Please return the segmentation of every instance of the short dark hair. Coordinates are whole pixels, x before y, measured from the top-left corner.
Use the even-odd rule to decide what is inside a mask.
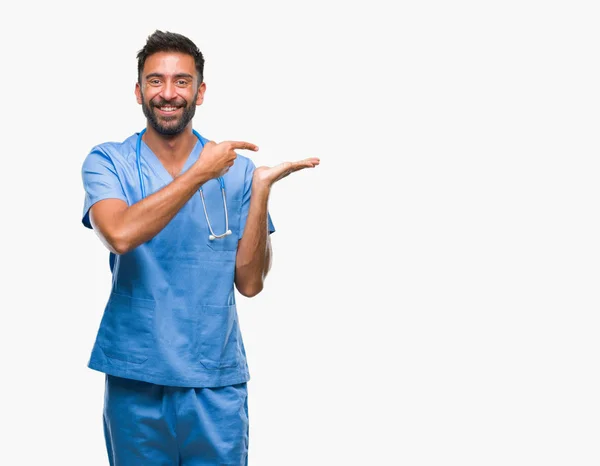
[[[148,37],[145,46],[137,53],[138,67],[138,81],[141,85],[141,78],[146,59],[151,55],[160,52],[178,52],[192,56],[194,59],[199,80],[198,84],[203,82],[204,59],[203,55],[196,45],[188,38],[180,34],[157,30]]]

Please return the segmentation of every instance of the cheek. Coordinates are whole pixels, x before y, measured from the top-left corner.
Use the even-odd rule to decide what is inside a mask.
[[[155,99],[158,93],[153,89],[148,89],[146,90],[145,90],[141,97],[142,97],[143,102],[147,105],[149,105],[153,99]]]

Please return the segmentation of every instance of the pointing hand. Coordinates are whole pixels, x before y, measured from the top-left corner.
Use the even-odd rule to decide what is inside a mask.
[[[217,178],[224,175],[234,163],[237,156],[235,149],[245,149],[257,151],[258,147],[252,143],[240,141],[224,141],[218,144],[213,141],[209,141],[205,144],[197,162],[201,166],[203,171],[207,172],[212,178]]]

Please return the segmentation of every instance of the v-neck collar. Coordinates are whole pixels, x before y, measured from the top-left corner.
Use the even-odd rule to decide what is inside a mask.
[[[148,146],[142,138],[140,152],[140,156],[146,160],[156,174],[167,184],[171,183],[174,179],[159,159]],[[197,138],[197,140],[178,176],[179,176],[188,170],[191,166],[198,158],[201,151],[204,145],[202,140]]]

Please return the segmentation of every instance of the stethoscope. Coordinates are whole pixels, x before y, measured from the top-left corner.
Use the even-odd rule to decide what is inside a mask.
[[[225,215],[225,232],[219,235],[215,234],[210,223],[207,211],[202,187],[199,188],[199,191],[203,206],[205,217],[210,231],[209,240],[219,239],[232,234],[232,232],[229,228],[227,207],[226,200],[225,185],[222,177],[216,178],[219,182],[221,189]],[[143,129],[138,135],[136,147],[136,160],[142,196],[142,200],[145,196],[145,187],[142,175],[141,166],[141,155],[140,157],[142,136],[147,129]],[[197,131],[193,130],[193,134],[202,142],[201,137]]]

